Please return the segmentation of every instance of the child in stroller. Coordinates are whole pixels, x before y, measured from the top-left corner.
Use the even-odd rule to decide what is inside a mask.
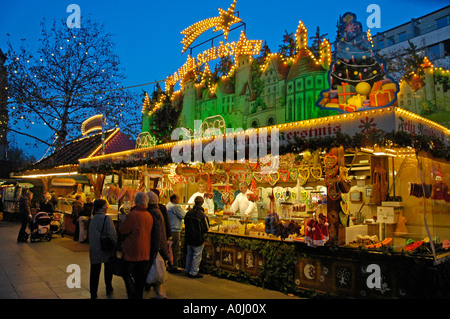
[[[30,242],[32,243],[36,241],[37,239],[41,240],[45,238],[49,242],[52,238],[52,233],[50,223],[51,225],[52,218],[45,212],[38,212],[32,220],[29,226],[31,231],[30,236]]]

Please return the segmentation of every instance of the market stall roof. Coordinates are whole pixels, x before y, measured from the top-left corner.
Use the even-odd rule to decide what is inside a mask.
[[[412,146],[417,145],[417,141],[431,144],[436,142],[442,145],[442,149],[436,145],[433,150],[429,144],[425,150],[440,156],[449,149],[449,142],[450,130],[439,124],[413,113],[397,107],[387,107],[373,110],[357,112],[282,124],[226,134],[222,138],[257,135],[259,140],[263,133],[265,139],[275,128],[279,133],[279,139],[280,155],[282,155],[281,148],[287,149],[301,141],[312,141],[316,143],[322,139],[322,145],[330,145],[341,133],[351,137],[368,136],[374,132],[389,134],[396,133],[402,140],[388,149],[392,150],[392,155],[403,156],[407,153],[415,154]],[[142,165],[161,166],[172,162],[172,149],[176,147],[175,155],[184,145],[188,145],[187,151],[199,143],[203,149],[212,141],[211,137],[176,141],[145,148],[124,151],[112,154],[94,156],[80,159],[79,172],[99,172],[103,170],[107,171],[115,168],[138,166]],[[405,152],[400,149],[410,148]],[[213,139],[221,138],[220,134]],[[371,145],[372,153],[375,145]],[[392,141],[394,145],[398,141]]]
[[[12,176],[27,175],[35,175],[39,172],[54,173],[56,174],[63,171],[69,171],[76,172],[76,168],[78,164],[79,159],[102,155],[102,133],[98,133],[89,136],[73,140],[61,149],[54,152],[48,156],[33,164],[33,166],[28,170],[23,172],[13,173]],[[135,148],[135,143],[117,128],[105,131],[105,154],[110,154],[130,150]]]

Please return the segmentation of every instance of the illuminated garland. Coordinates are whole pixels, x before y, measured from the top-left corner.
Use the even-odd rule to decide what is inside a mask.
[[[281,146],[279,150],[279,155],[283,155],[291,153],[300,153],[308,150],[312,152],[319,150],[328,151],[333,148],[342,146],[345,149],[352,149],[377,146],[382,147],[386,147],[405,148],[410,147],[414,149],[416,153],[427,154],[435,159],[444,159],[450,162],[450,147],[445,145],[439,138],[431,136],[417,135],[403,131],[389,133],[378,130],[363,134],[359,133],[352,136],[339,132],[334,136],[330,136],[306,139],[295,137],[295,141],[286,146]],[[115,163],[106,163],[95,165],[88,168],[79,168],[79,173],[95,173],[110,174],[115,171],[119,171],[127,168],[145,165],[152,167],[162,167],[173,162],[169,152],[167,153],[162,152],[160,157],[156,158],[137,159],[132,161],[122,161]],[[191,151],[192,157],[195,152]],[[246,147],[246,154],[249,150]]]

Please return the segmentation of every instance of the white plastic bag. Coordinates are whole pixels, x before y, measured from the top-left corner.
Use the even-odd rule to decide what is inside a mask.
[[[158,252],[156,257],[149,271],[146,279],[146,283],[148,284],[159,285],[163,284],[166,280],[166,268],[164,259],[161,256]]]

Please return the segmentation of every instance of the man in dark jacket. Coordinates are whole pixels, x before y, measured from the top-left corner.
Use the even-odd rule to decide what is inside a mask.
[[[27,242],[28,236],[29,235],[26,231],[27,226],[29,222],[31,214],[31,201],[33,197],[33,193],[31,191],[27,190],[25,194],[20,198],[19,205],[19,214],[21,222],[21,227],[18,235],[17,242]]]
[[[199,272],[199,268],[202,257],[202,252],[205,239],[205,235],[208,231],[209,227],[209,221],[207,216],[206,216],[202,207],[204,200],[202,196],[197,196],[194,201],[194,207],[186,213],[184,222],[185,224],[185,240],[187,245],[186,266],[185,270],[186,274],[189,278],[202,278],[202,276]]]

